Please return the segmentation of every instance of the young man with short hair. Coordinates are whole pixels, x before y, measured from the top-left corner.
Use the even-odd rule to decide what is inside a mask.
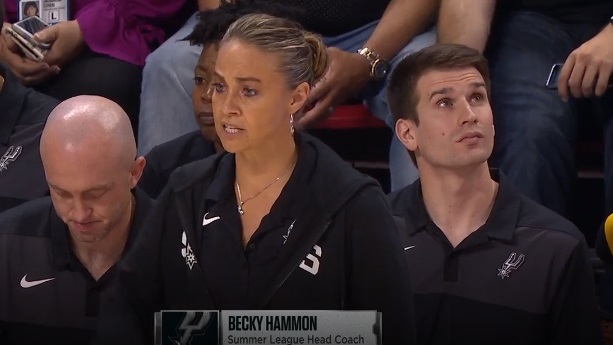
[[[388,196],[394,214],[398,220],[414,289],[418,339],[419,344],[598,344],[602,343],[592,272],[583,237],[575,226],[560,216],[522,195],[497,170],[489,168],[487,161],[492,152],[495,132],[489,98],[490,83],[487,60],[475,50],[461,45],[436,45],[406,57],[396,68],[391,78],[388,93],[390,108],[396,120],[396,135],[411,153],[419,171],[420,179],[411,185]]]

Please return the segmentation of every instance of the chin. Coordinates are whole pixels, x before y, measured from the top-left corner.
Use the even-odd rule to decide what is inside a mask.
[[[106,238],[110,232],[104,228],[96,229],[91,229],[90,231],[84,232],[77,230],[79,229],[69,228],[72,237],[74,241],[84,243],[95,243],[100,241]]]
[[[200,126],[200,131],[203,137],[207,140],[212,142],[219,141],[219,139],[215,130],[215,126]]]
[[[228,145],[223,143],[223,140],[221,143],[224,149],[224,151],[230,153],[235,154],[240,153],[244,151],[241,147],[237,147],[236,145]]]

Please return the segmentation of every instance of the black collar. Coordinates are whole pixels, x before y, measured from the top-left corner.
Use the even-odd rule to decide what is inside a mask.
[[[68,227],[57,214],[51,203],[50,218],[50,227],[53,257],[53,264],[58,270],[62,270],[68,267],[77,267],[81,265],[71,249],[70,238]],[[152,200],[143,192],[138,189],[134,191],[136,203],[136,207],[134,219],[124,251],[124,254],[130,248],[134,241],[139,230],[143,225],[152,205]]]
[[[492,179],[499,183],[499,188],[490,214],[483,228],[484,228],[490,238],[506,241],[510,241],[513,237],[518,221],[521,203],[521,194],[510,184],[502,173],[497,169],[490,169]],[[403,203],[403,209],[408,213],[407,221],[413,224],[409,229],[409,235],[426,229],[431,220],[426,210],[423,200],[422,190],[420,180],[417,180],[403,192],[406,194],[402,197]]]
[[[0,74],[4,79],[4,83],[0,92],[0,107],[1,111],[0,122],[0,143],[7,145],[11,134],[15,127],[23,110],[25,98],[26,98],[27,90],[8,69],[0,63]]]
[[[298,156],[295,168],[276,204],[282,205],[282,214],[283,218],[295,219],[302,208],[300,202],[291,202],[296,198],[300,198],[305,199],[307,194],[301,195],[297,195],[302,186],[307,185],[316,165],[316,153],[310,146],[305,144],[302,134],[296,133],[295,139],[298,152]],[[226,198],[234,198],[235,164],[234,154],[227,153],[220,161],[213,178],[205,194],[205,209],[208,210],[215,204],[219,202],[229,200]]]

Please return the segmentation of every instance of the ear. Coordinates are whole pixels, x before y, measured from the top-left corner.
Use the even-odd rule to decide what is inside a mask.
[[[398,138],[408,150],[412,151],[416,151],[418,147],[416,136],[416,131],[417,127],[414,121],[406,119],[400,119],[396,121],[395,129],[395,133]]]
[[[133,163],[131,168],[130,169],[130,187],[131,189],[135,188],[143,174],[143,171],[146,165],[146,160],[143,156],[139,156]]]
[[[305,82],[303,82],[294,89],[292,93],[292,97],[290,105],[290,113],[294,114],[295,113],[302,109],[306,102],[310,90],[310,86]]]

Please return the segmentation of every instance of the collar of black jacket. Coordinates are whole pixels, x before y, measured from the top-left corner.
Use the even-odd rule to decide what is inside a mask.
[[[364,187],[371,185],[379,186],[375,180],[359,172],[345,162],[330,148],[317,139],[307,134],[301,133],[296,133],[295,138],[299,152],[299,155],[310,151],[313,155],[312,159],[307,156],[300,157],[296,169],[304,169],[305,182],[304,197],[308,197],[311,202],[315,203],[324,219],[331,219],[336,212],[349,200]],[[225,164],[233,164],[234,155],[230,153],[222,153],[206,159],[188,164],[176,170],[169,179],[170,188],[176,193],[199,182],[210,183],[221,166]],[[227,192],[227,185],[220,184],[216,186],[212,185],[206,193],[206,197],[220,198],[223,193]],[[301,164],[310,160],[313,164]]]
[[[76,259],[71,248],[69,231],[67,226],[52,208],[50,223],[50,227],[53,250],[53,262],[56,267],[60,269],[72,266]],[[134,242],[139,229],[143,226],[145,220],[152,206],[152,200],[143,192],[136,188],[133,192],[135,195],[136,207],[133,224],[124,250],[126,252]]]
[[[22,111],[26,94],[26,89],[9,70],[9,69],[0,63],[0,74],[4,79],[4,83],[0,92],[0,142],[5,145],[7,144]]]
[[[521,203],[521,196],[517,190],[510,184],[502,173],[497,169],[490,169],[492,179],[499,182],[499,189],[491,212],[485,224],[485,228],[490,238],[508,241],[512,239],[518,222]],[[407,228],[409,235],[425,230],[430,220],[424,204],[420,180],[417,181],[400,191],[395,193],[389,197],[394,215],[404,217],[411,224]]]

